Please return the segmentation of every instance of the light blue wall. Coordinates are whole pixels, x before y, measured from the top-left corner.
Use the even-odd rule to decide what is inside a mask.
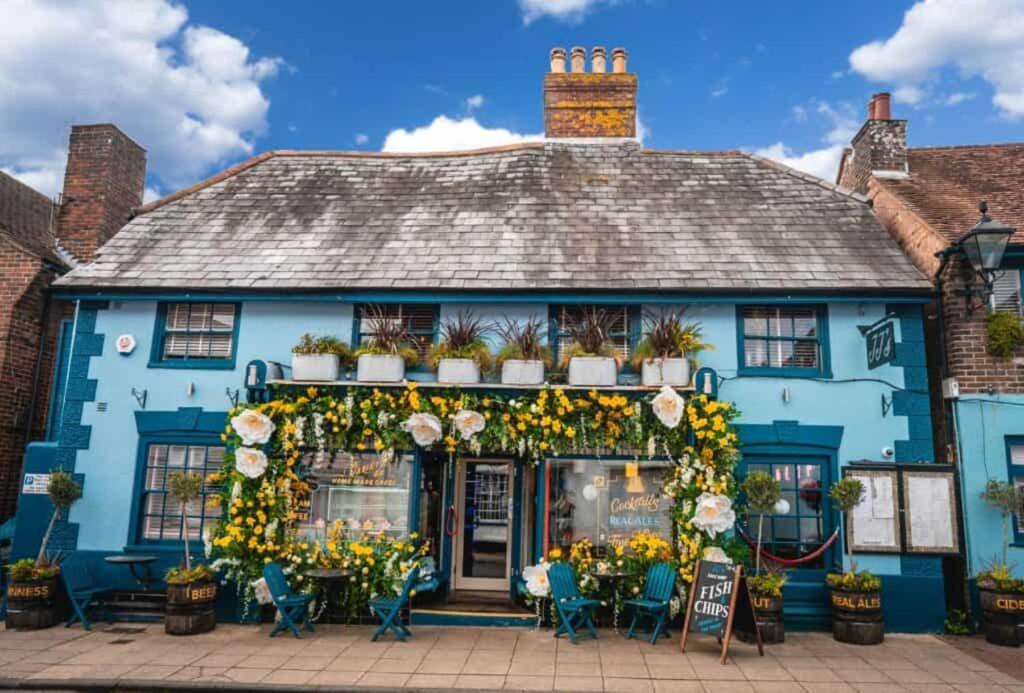
[[[994,561],[1001,560],[1002,546],[1000,515],[981,501],[980,494],[989,479],[1008,480],[1006,436],[1024,436],[1024,395],[995,395],[990,396],[966,396],[955,404],[955,409],[960,445],[965,528],[969,575],[973,576]],[[1011,546],[1008,553],[1008,561],[1016,576],[1024,576],[1024,546]],[[1009,540],[1013,541],[1012,526]]]

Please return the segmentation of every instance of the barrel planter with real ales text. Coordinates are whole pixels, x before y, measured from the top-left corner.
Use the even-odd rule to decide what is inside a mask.
[[[217,589],[215,580],[211,579],[182,584],[168,584],[165,620],[165,632],[174,635],[188,635],[204,633],[214,629],[216,621],[214,605]]]
[[[8,586],[8,604],[5,624],[8,629],[27,630],[47,628],[53,626],[60,620],[57,605],[58,579],[53,577],[22,581],[12,580]]]
[[[981,588],[979,592],[986,640],[991,643],[1004,646],[1020,646],[1024,634],[1024,594],[1012,592],[1004,592]]]
[[[884,623],[882,619],[881,596],[880,591],[861,592],[838,589],[833,587],[828,591],[833,620],[833,634],[835,640],[849,644],[868,645],[880,644],[884,638]]]

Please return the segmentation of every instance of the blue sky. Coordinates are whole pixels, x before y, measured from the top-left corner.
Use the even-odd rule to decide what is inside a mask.
[[[143,0],[127,5],[101,1],[0,0],[1,13],[16,19],[0,27],[0,42],[16,48],[0,58],[0,167],[50,194],[59,190],[68,125],[76,122],[115,121],[150,152],[149,198],[170,191],[266,149],[449,149],[528,138],[542,132],[541,84],[551,46],[625,46],[629,52],[629,68],[639,76],[639,106],[645,146],[670,149],[748,149],[832,178],[839,150],[862,122],[865,104],[873,90],[895,91],[894,116],[908,118],[911,146],[1017,141],[1024,139],[1024,8],[1022,0],[930,0],[880,3],[790,2],[693,3],[668,0],[514,0],[348,3],[302,1],[194,2]]]

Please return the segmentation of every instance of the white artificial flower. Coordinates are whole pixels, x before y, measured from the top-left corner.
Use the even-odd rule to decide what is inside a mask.
[[[523,571],[523,577],[526,583],[527,590],[532,596],[539,597],[546,597],[550,595],[550,585],[547,572],[548,568],[548,564],[543,562],[538,565],[525,567]]]
[[[732,561],[722,548],[715,546],[711,546],[704,549],[703,556],[703,560],[710,562],[733,564]]]
[[[461,409],[454,415],[454,423],[455,427],[460,434],[463,440],[468,441],[476,434],[484,430],[486,423],[485,417],[476,411],[465,409]]]
[[[652,401],[652,409],[659,420],[662,424],[671,429],[675,428],[680,424],[685,407],[685,403],[683,399],[671,386],[664,385]]]
[[[693,525],[704,531],[712,538],[732,528],[736,519],[736,514],[732,507],[732,500],[725,496],[706,492],[698,496],[694,516],[692,520]]]
[[[253,590],[255,600],[260,604],[268,604],[272,602],[272,596],[269,587],[264,578],[261,577],[257,580],[250,583]]]
[[[426,413],[414,413],[401,424],[402,429],[411,434],[415,442],[421,447],[427,447],[431,445],[441,438],[443,434],[442,424],[438,418],[432,414]]]
[[[231,419],[231,425],[241,438],[243,445],[262,445],[268,442],[276,427],[270,418],[263,414],[252,409],[246,409]]]
[[[266,455],[263,451],[253,448],[240,447],[235,452],[235,469],[245,476],[252,479],[258,478],[266,471],[268,464],[268,459]]]

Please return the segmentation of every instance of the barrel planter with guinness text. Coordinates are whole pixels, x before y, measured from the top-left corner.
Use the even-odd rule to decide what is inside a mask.
[[[168,584],[165,620],[165,632],[174,635],[188,635],[204,633],[214,629],[216,622],[214,605],[217,589],[215,579],[208,579],[182,584]]]
[[[29,630],[47,628],[56,624],[60,619],[57,605],[58,583],[57,576],[30,580],[12,580],[7,588],[8,602],[7,612],[5,624],[8,629]]]
[[[1019,646],[1024,638],[1024,594],[1015,592],[1005,592],[982,588],[979,591],[986,640],[991,643],[1004,646]]]
[[[881,596],[880,591],[861,592],[844,590],[833,587],[828,591],[833,620],[833,635],[835,640],[845,643],[863,645],[881,644],[884,639],[884,623],[882,619]]]

